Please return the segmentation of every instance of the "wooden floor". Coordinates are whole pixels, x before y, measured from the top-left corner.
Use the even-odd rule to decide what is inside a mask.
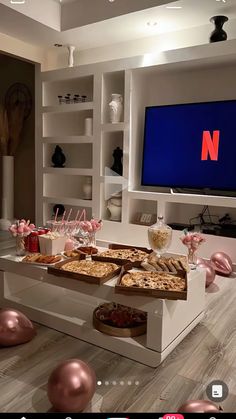
[[[13,348],[0,349],[0,412],[47,412],[51,407],[46,394],[47,380],[51,370],[62,360],[70,358],[79,358],[89,363],[96,370],[97,380],[101,381],[103,385],[97,387],[96,393],[86,411],[91,412],[158,412],[176,411],[181,404],[188,399],[204,399],[206,385],[214,379],[220,379],[226,382],[230,390],[230,394],[227,400],[221,404],[226,412],[236,412],[236,279],[221,278],[217,277],[215,285],[211,286],[207,294],[207,307],[205,317],[201,324],[197,326],[157,369],[150,368],[45,327],[37,325],[38,336],[28,344]]]

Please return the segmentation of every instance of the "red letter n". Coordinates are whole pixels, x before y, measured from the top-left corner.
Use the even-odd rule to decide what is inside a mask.
[[[202,149],[201,160],[207,160],[208,158],[208,153],[210,158],[210,159],[216,161],[218,160],[219,140],[220,136],[220,131],[216,130],[218,131],[213,131],[213,137],[212,139],[210,131],[203,131],[202,145]]]

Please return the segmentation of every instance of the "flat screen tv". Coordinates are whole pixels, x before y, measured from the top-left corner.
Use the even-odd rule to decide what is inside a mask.
[[[142,175],[142,185],[176,188],[203,189],[225,191],[236,191],[236,100],[159,106],[147,107],[145,113],[145,124]]]

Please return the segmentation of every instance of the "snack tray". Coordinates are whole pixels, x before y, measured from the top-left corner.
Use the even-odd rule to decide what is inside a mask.
[[[155,297],[160,299],[181,300],[187,300],[188,288],[187,271],[179,271],[177,275],[175,274],[168,273],[169,275],[178,276],[185,279],[185,290],[178,291],[172,290],[164,290],[148,288],[130,287],[122,285],[121,284],[122,277],[130,270],[128,265],[122,267],[119,277],[115,286],[115,293],[119,294],[132,295],[139,295]],[[166,272],[158,272],[158,274],[162,275],[166,274]]]
[[[48,273],[57,276],[61,276],[65,278],[67,278],[84,281],[89,283],[92,284],[96,284],[100,285],[106,282],[119,274],[121,270],[121,266],[118,266],[118,268],[112,272],[104,276],[100,277],[89,275],[73,272],[62,270],[61,267],[66,264],[72,261],[81,260],[86,258],[86,255],[81,253],[81,255],[65,260],[56,264],[56,265],[48,267]],[[115,263],[114,260],[113,263]]]

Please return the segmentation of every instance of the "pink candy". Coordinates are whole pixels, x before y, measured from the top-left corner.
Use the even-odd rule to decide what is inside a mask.
[[[81,229],[85,232],[92,233],[92,232],[96,232],[101,229],[102,224],[100,220],[98,221],[94,219],[89,220],[91,221],[81,221],[80,224]]]
[[[205,241],[204,237],[199,233],[191,233],[187,232],[184,236],[180,238],[183,244],[187,246],[189,249],[196,250],[201,243]]]
[[[14,224],[11,225],[9,229],[9,230],[12,234],[15,237],[19,235],[20,236],[28,236],[32,231],[35,227],[35,225],[31,223],[30,224],[30,220],[27,221],[23,219],[19,220]]]

